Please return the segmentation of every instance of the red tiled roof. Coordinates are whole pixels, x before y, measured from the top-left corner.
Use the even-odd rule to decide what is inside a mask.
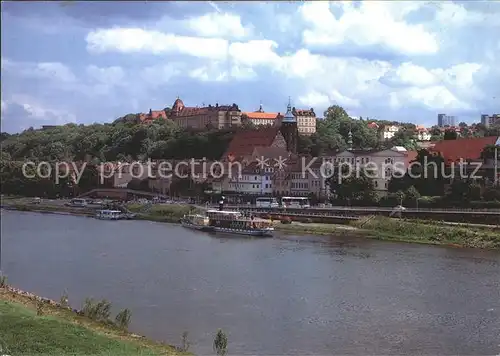
[[[406,154],[406,164],[408,165],[416,159],[418,154],[418,151],[407,151]]]
[[[160,119],[167,119],[167,115],[166,115],[165,111],[161,110],[156,111],[150,110],[150,112],[146,114],[143,113],[139,114],[139,120],[142,122],[146,122],[155,120]]]
[[[379,127],[379,125],[377,123],[373,122],[372,122],[367,125],[369,128],[378,129]]]
[[[455,162],[461,160],[459,159],[470,160],[479,159],[484,148],[489,145],[494,145],[498,138],[499,137],[493,136],[488,137],[476,138],[468,138],[452,140],[444,140],[437,142],[432,148],[428,149],[433,152],[437,152],[442,155],[446,162]]]
[[[231,155],[237,158],[248,155],[251,155],[256,147],[270,147],[279,132],[279,128],[275,127],[266,127],[254,130],[242,130],[237,132],[230,143],[223,157],[224,159]]]
[[[315,115],[314,111],[311,107],[311,109],[297,109],[293,110],[293,114],[296,116],[309,116],[314,117]]]
[[[274,113],[254,112],[245,112],[241,114],[248,116],[247,117],[250,119],[267,119],[267,120],[271,119],[275,119],[278,117],[278,113]]]

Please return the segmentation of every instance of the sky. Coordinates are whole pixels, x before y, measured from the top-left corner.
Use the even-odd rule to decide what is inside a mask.
[[[292,106],[304,109],[313,108],[319,118],[330,105],[341,105],[353,117],[412,122],[429,126],[436,124],[438,112],[458,116],[458,122],[479,122],[481,114],[500,113],[500,2],[407,1],[271,2],[59,2],[2,2],[1,41],[1,130],[13,133],[29,128],[73,122],[84,124],[110,122],[123,115],[170,107],[178,96],[186,106],[220,105],[236,103],[242,111],[256,111],[261,103],[266,112],[284,112],[290,96]]]

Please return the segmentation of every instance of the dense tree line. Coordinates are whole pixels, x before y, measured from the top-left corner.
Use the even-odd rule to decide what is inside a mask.
[[[196,158],[219,159],[226,150],[237,129],[218,130],[210,127],[204,130],[182,129],[170,120],[158,120],[148,125],[138,124],[136,114],[129,114],[111,124],[101,124],[83,125],[72,124],[37,130],[31,128],[18,134],[10,135],[6,133],[0,133],[1,151],[0,159],[2,188],[3,193],[35,195],[45,192],[51,196],[64,195],[91,188],[97,174],[95,164],[113,161],[129,162],[134,160],[159,159],[177,159]],[[324,112],[324,119],[317,122],[317,132],[311,136],[301,136],[299,140],[299,153],[319,155],[345,149],[349,146],[349,131],[352,136],[352,147],[364,149],[382,149],[394,146],[402,146],[410,150],[418,149],[415,139],[415,125],[410,123],[400,123],[366,118],[352,119],[343,108],[333,105]],[[44,179],[26,180],[21,173],[22,162],[27,160],[35,162],[44,161],[48,162],[67,161],[89,163],[87,174],[76,188],[70,181],[61,183],[56,187]],[[364,177],[338,188],[337,195],[343,199],[372,199],[370,184]],[[443,195],[443,183],[422,181],[409,184],[396,191],[407,191],[411,186],[422,195]],[[391,140],[381,140],[381,130],[387,125],[398,125],[402,127]],[[478,123],[471,132],[475,135],[500,135],[500,127],[495,127],[487,129]],[[434,139],[456,139],[456,133],[443,133],[435,127],[432,133]],[[461,135],[467,135],[468,127],[461,122]],[[246,122],[241,129],[256,129],[250,122]],[[485,153],[486,157],[490,157],[493,151],[490,147]],[[368,126],[373,121],[380,127],[375,129]],[[417,159],[421,159],[429,153],[421,152]]]

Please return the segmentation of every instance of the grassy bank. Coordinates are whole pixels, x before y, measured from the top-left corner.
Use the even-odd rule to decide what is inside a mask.
[[[163,222],[177,223],[184,215],[189,214],[201,213],[196,207],[189,205],[179,205],[175,204],[167,205],[152,205],[148,210],[144,211],[144,206],[139,204],[130,204],[126,207],[131,211],[138,214],[137,217],[138,219],[154,221]]]
[[[37,302],[25,296],[17,294],[4,288],[0,288],[0,344],[3,354],[16,355],[70,355],[74,356],[93,355],[121,356],[132,355],[187,355],[177,351],[170,346],[154,342],[103,323],[97,322],[75,313],[70,310],[44,303],[41,309]]]
[[[496,249],[500,248],[500,233],[497,229],[475,226],[453,226],[447,225],[437,222],[397,219],[379,216],[369,219],[363,219],[354,223],[353,226],[359,227],[368,237],[386,240],[433,244],[452,245],[467,247],[478,248]]]

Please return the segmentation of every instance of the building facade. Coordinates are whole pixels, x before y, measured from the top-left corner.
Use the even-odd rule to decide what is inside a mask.
[[[380,150],[347,150],[334,154],[327,158],[337,167],[344,165],[350,166],[352,174],[358,174],[355,172],[366,170],[371,172],[370,174],[373,179],[374,187],[379,196],[386,196],[389,182],[395,172],[406,171],[410,163],[417,155],[414,151],[409,152],[402,147],[393,147],[392,149]]]
[[[242,125],[246,122],[250,122],[252,124],[256,126],[264,126],[268,125],[271,126],[278,125],[280,121],[279,119],[280,115],[279,113],[265,113],[261,104],[258,111],[252,112],[242,112],[241,119]]]
[[[178,124],[180,126],[184,128],[204,129],[208,128],[223,129],[241,125],[241,112],[236,104],[220,106],[217,104],[214,106],[210,105],[206,107],[186,107],[181,99],[177,98],[174,103],[171,110],[168,113],[168,117]]]
[[[392,139],[399,130],[400,129],[398,126],[394,125],[387,125],[389,126],[384,126],[380,132],[381,140],[388,140]]]
[[[438,127],[444,127],[449,126],[451,127],[456,126],[456,118],[457,117],[444,114],[438,114]]]
[[[482,124],[486,127],[490,127],[497,124],[500,124],[500,114],[496,114],[490,115],[483,114],[482,116],[481,114],[481,124]]]
[[[308,136],[316,133],[316,126],[317,120],[316,115],[313,108],[307,110],[299,109],[292,108],[292,114],[296,117],[298,133],[302,135]]]

